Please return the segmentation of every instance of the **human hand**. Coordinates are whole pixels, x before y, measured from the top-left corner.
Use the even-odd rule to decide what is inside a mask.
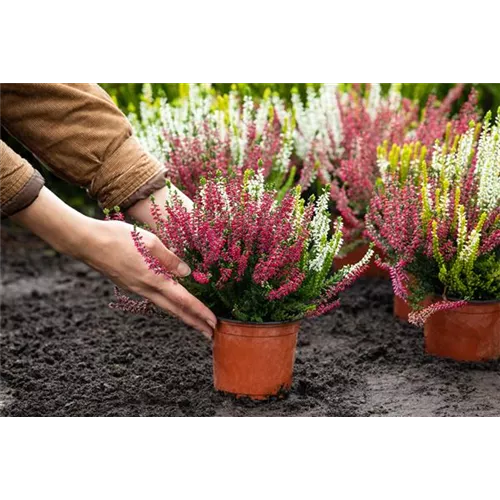
[[[216,318],[213,313],[180,284],[151,272],[136,248],[131,235],[133,228],[130,224],[119,221],[100,221],[87,217],[72,209],[46,188],[44,187],[37,198],[30,206],[14,215],[13,220],[27,227],[57,250],[83,261],[108,277],[120,287],[138,294],[210,337],[216,323]],[[187,276],[190,271],[187,265],[165,247],[156,236],[147,231],[138,229],[141,233],[144,244],[151,253],[158,258],[166,269],[177,276]]]
[[[132,292],[148,299],[157,306],[173,315],[192,327],[198,329],[210,339],[217,320],[213,313],[200,301],[192,295],[179,283],[162,275],[158,275],[151,271],[138,251],[131,236],[134,227],[122,221],[112,221],[104,222],[94,221],[93,235],[89,240],[80,258],[89,265],[108,277],[121,288]],[[167,249],[155,235],[145,230],[137,228],[143,243],[147,250],[160,261],[164,268],[175,276],[182,277],[188,276],[191,271],[188,265],[178,258],[174,253]]]
[[[164,212],[164,208],[167,201],[173,196],[177,196],[188,210],[191,211],[193,205],[193,201],[181,191],[171,184],[169,186],[165,186],[153,193],[153,195],[156,204],[160,211],[160,212]],[[128,215],[129,215],[139,222],[144,223],[153,228],[155,227],[155,223],[151,213],[151,200],[147,198],[136,203],[127,210]]]

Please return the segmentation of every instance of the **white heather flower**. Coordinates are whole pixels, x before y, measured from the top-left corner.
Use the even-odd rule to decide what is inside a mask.
[[[329,250],[329,246],[328,242],[322,243],[318,243],[314,242],[313,245],[315,250],[315,254],[314,258],[309,261],[309,271],[313,271],[318,272],[322,269],[325,261],[330,252]]]
[[[252,175],[248,182],[247,187],[249,196],[260,203],[265,190],[265,180],[263,172],[263,169],[258,169],[258,171]]]
[[[389,107],[392,111],[396,111],[400,108],[402,99],[401,92],[401,83],[393,83],[390,88],[388,97],[388,101]]]
[[[342,219],[338,219],[335,223],[334,228],[334,237],[332,238],[330,250],[333,256],[337,255],[340,250],[342,246],[344,241],[342,235],[344,234],[342,233],[343,227],[343,223]]]
[[[227,193],[226,186],[224,180],[218,180],[217,185],[218,189],[225,206],[223,210],[224,211],[228,213],[231,213],[231,203]]]
[[[467,220],[465,216],[464,208],[462,205],[458,207],[458,215],[457,238],[457,249],[460,259],[460,255],[465,243],[467,231]]]
[[[280,123],[284,123],[283,122],[288,113],[285,106],[284,102],[279,96],[275,95],[274,94],[271,98],[271,102]]]
[[[477,227],[471,231],[466,243],[458,254],[457,256],[458,260],[462,261],[467,269],[470,271],[472,268],[479,248],[481,236],[481,230]]]
[[[450,153],[441,156],[441,163],[440,170],[437,172],[440,173],[442,169],[444,173],[444,177],[449,181],[453,181],[455,178],[459,179],[461,178],[459,164],[459,157],[457,152],[454,153]]]
[[[341,105],[345,105],[349,103],[350,97],[348,92],[343,92],[339,94],[339,101]]]
[[[368,112],[373,120],[376,117],[381,103],[381,89],[380,84],[376,83],[372,83],[370,89],[368,100]]]
[[[307,90],[307,95],[306,106],[304,106],[298,94],[292,95],[292,103],[293,111],[297,125],[297,129],[294,135],[296,151],[298,156],[302,158],[311,150],[316,140],[321,139],[323,149],[328,153],[332,155],[341,153],[340,144],[342,140],[342,126],[337,94],[337,84],[324,84],[319,89],[317,93],[311,86]],[[332,147],[331,135],[335,143],[335,151]]]
[[[361,268],[370,261],[370,260],[374,254],[374,250],[370,248],[362,259],[355,264],[351,267],[346,275],[346,278],[355,274]]]
[[[310,237],[315,255],[309,262],[309,270],[320,271],[322,268],[326,258],[329,254],[330,246],[328,242],[328,236],[330,225],[330,218],[328,210],[329,194],[326,190],[320,196],[315,205],[315,213],[310,225]]]
[[[483,130],[481,134],[478,146],[476,166],[476,173],[479,179],[478,205],[482,210],[490,211],[496,208],[500,205],[500,114],[498,114],[495,123],[491,128],[489,115],[485,118]]]
[[[464,173],[468,170],[470,164],[470,160],[472,156],[474,147],[474,127],[470,127],[467,131],[460,139],[457,151],[454,171],[450,173],[454,176],[451,180],[462,177]]]
[[[325,84],[320,91],[323,106],[326,117],[326,124],[327,126],[323,132],[325,139],[329,139],[328,131],[331,131],[335,142],[335,146],[339,155],[341,152],[342,132],[342,125],[340,111],[338,104],[337,91],[337,84]]]
[[[241,119],[239,123],[235,123],[235,133],[237,133],[239,137],[239,141],[238,152],[239,156],[236,160],[237,160],[239,165],[243,165],[247,149],[248,141],[248,137],[250,126],[253,120],[254,108],[254,104],[253,99],[249,96],[245,96],[243,100]]]
[[[380,174],[380,176],[384,182],[385,184],[387,181],[387,175],[388,167],[390,166],[390,162],[383,156],[379,156],[377,159],[377,167]]]
[[[257,109],[255,118],[256,132],[257,137],[260,137],[262,135],[268,120],[270,107],[270,102],[268,99],[264,99],[260,104]]]
[[[281,173],[285,173],[289,171],[290,165],[290,161],[293,149],[293,132],[291,125],[291,121],[288,115],[287,117],[286,115],[283,126],[284,130],[280,137],[281,141],[281,147],[277,157],[277,170]]]
[[[316,241],[320,241],[324,236],[328,235],[330,220],[328,212],[328,205],[330,197],[328,192],[325,190],[318,199],[315,204],[314,212],[314,216],[311,221],[311,235],[312,239]]]
[[[218,132],[220,140],[225,140],[228,135],[226,124],[226,114],[221,110],[214,110],[213,115],[213,122]]]

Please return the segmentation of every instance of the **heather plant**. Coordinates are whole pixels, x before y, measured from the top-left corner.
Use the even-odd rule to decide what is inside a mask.
[[[442,103],[438,103],[433,95],[420,116],[418,105],[401,96],[400,85],[393,84],[385,96],[379,84],[373,84],[367,89],[357,86],[348,87],[326,84],[317,90],[309,89],[305,105],[297,94],[292,96],[293,118],[296,124],[294,132],[295,153],[300,160],[300,185],[306,190],[315,183],[320,186],[328,184],[336,210],[343,218],[346,224],[345,232],[349,240],[354,241],[362,237],[365,217],[378,175],[377,147],[385,141],[402,145],[406,140],[419,140],[423,145],[431,146],[435,140],[443,138],[448,126],[452,105],[462,93],[462,85],[452,89]],[[454,134],[466,131],[469,120],[475,118],[476,94],[472,93],[468,101],[463,107],[458,117],[452,121],[451,129]]]
[[[225,96],[217,96],[208,85],[188,85],[186,96],[176,103],[169,103],[166,99],[154,100],[147,92],[141,106],[140,121],[136,115],[129,116],[139,139],[150,152],[165,164],[169,179],[189,196],[194,196],[202,178],[211,179],[218,171],[225,175],[235,171],[241,175],[247,169],[256,169],[259,164],[268,182],[280,190],[281,196],[291,187],[295,176],[295,169],[291,164],[292,144],[292,127],[285,110],[280,107],[280,120],[275,106],[281,106],[280,102],[267,93],[258,105],[250,96],[241,97],[235,89]]]
[[[384,256],[385,263],[378,260],[378,264],[389,269],[395,294],[409,301],[415,310],[410,316],[411,323],[422,324],[434,311],[457,308],[471,301],[500,300],[500,113],[493,124],[489,112],[480,126],[471,121],[465,133],[456,137],[451,133],[452,127],[448,125],[444,140],[436,144],[430,154],[431,160],[427,165],[428,152],[419,142],[401,147],[394,145],[389,152],[386,144],[380,147],[378,164],[381,175],[367,218],[367,234]],[[441,300],[424,307],[423,300],[429,296],[440,296]]]
[[[300,187],[290,191],[279,201],[277,191],[266,186],[262,170],[245,170],[242,179],[234,174],[228,177],[220,175],[204,181],[194,198],[193,211],[186,209],[174,190],[163,213],[156,204],[152,204],[152,214],[156,224],[154,231],[164,244],[191,266],[192,274],[181,281],[184,286],[221,317],[249,322],[290,321],[326,313],[339,305],[338,296],[364,272],[373,253],[371,249],[357,264],[346,266],[336,271],[332,270],[333,259],[342,246],[342,220],[337,220],[333,234],[331,230],[331,215],[328,210],[329,193],[325,191],[315,202],[312,198],[307,203],[300,197]],[[137,248],[151,269],[172,279],[143,245],[138,231],[133,236]],[[144,312],[144,303],[132,304],[123,297],[118,307]]]
[[[305,105],[298,95],[292,96],[293,116],[297,126],[294,135],[297,156],[301,159],[300,178],[299,182],[303,189],[307,189],[314,183],[320,186],[330,184],[330,193],[337,212],[341,214],[346,224],[346,233],[351,240],[359,236],[363,228],[363,218],[373,191],[373,187],[376,176],[376,148],[386,138],[398,143],[402,140],[409,125],[417,119],[416,109],[406,100],[402,99],[397,85],[393,85],[387,96],[383,98],[379,84],[374,84],[366,94],[358,85],[348,89],[332,84],[325,84],[316,91],[310,88]]]

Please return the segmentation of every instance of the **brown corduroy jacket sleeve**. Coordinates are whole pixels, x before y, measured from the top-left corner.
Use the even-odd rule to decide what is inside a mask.
[[[96,84],[1,84],[0,115],[1,125],[22,143],[50,169],[58,176],[72,183],[85,187],[91,196],[96,197],[103,208],[111,208],[117,205],[125,209],[139,200],[145,198],[164,185],[164,169],[156,160],[144,151],[132,133],[130,124],[105,91]],[[14,211],[8,210],[13,198],[18,197],[14,207],[29,205],[36,197],[43,184],[38,180],[38,190],[22,188],[35,175],[27,163],[2,144],[1,178],[2,186],[2,213],[12,215]]]
[[[18,155],[3,142],[0,140],[0,204],[2,217],[11,215],[27,207],[37,197],[40,190],[44,184],[44,178],[29,163]]]

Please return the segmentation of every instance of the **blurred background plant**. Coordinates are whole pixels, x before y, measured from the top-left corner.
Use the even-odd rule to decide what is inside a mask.
[[[150,87],[150,96],[143,96],[143,83],[101,83],[100,85],[109,93],[115,102],[125,114],[134,113],[140,113],[140,104],[146,100],[164,98],[174,103],[187,94],[189,85],[180,83],[153,83]],[[251,95],[256,101],[270,90],[280,95],[285,101],[290,102],[292,93],[298,91],[302,98],[306,97],[308,87],[318,88],[319,84],[308,83],[213,83],[211,91],[222,95],[226,94],[232,89],[236,89],[243,95]],[[92,216],[99,215],[101,212],[94,200],[91,200],[83,189],[70,185],[56,177],[46,169],[42,169],[48,187],[72,206],[85,213]],[[456,110],[462,105],[473,86],[478,92],[478,103],[481,110],[497,109],[500,104],[500,84],[493,83],[469,84],[465,86],[461,98],[455,104]],[[430,94],[435,93],[439,100],[443,98],[454,84],[445,83],[402,84],[402,93],[405,97],[418,100],[421,106],[425,104]],[[9,143],[12,148],[22,155],[36,167],[40,168],[39,162],[16,141],[10,137],[2,130],[2,139]],[[389,90],[390,84],[382,84],[382,91]]]
[[[293,89],[297,89],[303,98],[306,96],[306,91],[309,86],[317,88],[320,84],[312,83],[213,83],[212,88],[219,94],[227,94],[233,85],[244,95],[250,95],[255,98],[262,97],[264,93],[268,89],[279,94],[283,99],[290,101]],[[100,85],[109,93],[120,108],[127,114],[131,112],[138,112],[140,103],[143,99],[143,83],[101,83]],[[461,99],[456,103],[457,109],[465,101],[472,87],[478,91],[479,107],[484,110],[497,109],[500,104],[500,83],[482,83],[478,84],[466,83]],[[435,93],[439,99],[444,98],[455,83],[404,83],[401,88],[403,96],[412,99],[417,99],[422,107],[424,105],[429,95]],[[188,90],[187,84],[153,83],[151,85],[153,98],[166,97],[171,102],[187,94]],[[382,84],[382,90],[387,91],[391,84]]]

